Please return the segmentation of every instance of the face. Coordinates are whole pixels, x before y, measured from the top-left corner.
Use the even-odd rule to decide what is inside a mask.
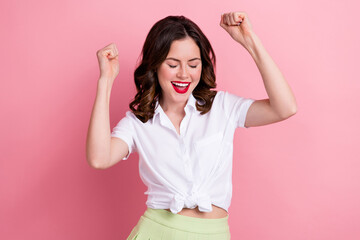
[[[161,102],[168,104],[185,103],[188,99],[190,95],[200,81],[202,67],[200,49],[192,38],[188,37],[183,39],[174,41],[172,43],[168,54],[165,60],[157,70],[158,78],[162,91],[162,97]]]

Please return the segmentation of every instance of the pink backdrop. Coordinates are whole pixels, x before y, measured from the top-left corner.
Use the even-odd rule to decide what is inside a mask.
[[[105,170],[95,170],[88,166],[85,157],[85,141],[99,74],[96,51],[112,42],[116,43],[120,53],[120,73],[114,84],[110,105],[111,129],[123,117],[135,92],[132,75],[146,35],[156,21],[168,15],[185,15],[197,23],[212,42],[218,60],[217,75],[218,89],[257,99],[267,98],[261,77],[251,56],[219,26],[221,12],[238,11],[247,12],[254,29],[292,87],[298,103],[298,113],[286,121],[267,126],[236,130],[233,181],[233,196],[229,219],[232,239],[255,240],[271,239],[282,240],[315,240],[360,239],[360,212],[359,113],[359,102],[356,95],[360,91],[359,74],[359,27],[356,15],[360,6],[356,1],[309,0],[241,1],[230,0],[209,2],[204,0],[162,1],[19,1],[0,1],[1,33],[1,73],[0,102],[1,106],[0,147],[0,239],[125,239],[146,209],[145,188],[138,174],[138,154],[133,154],[130,159]]]

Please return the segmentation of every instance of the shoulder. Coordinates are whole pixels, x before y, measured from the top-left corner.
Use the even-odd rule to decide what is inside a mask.
[[[242,98],[241,97],[227,91],[217,91],[217,93],[215,97],[216,100],[226,100],[234,98],[240,98],[238,97]]]
[[[145,123],[143,122],[139,119],[137,117],[131,110],[128,110],[126,113],[124,118],[122,119],[127,119],[125,120],[133,125],[133,126],[138,128],[139,127],[143,127],[147,125],[151,125],[152,120],[153,120],[152,118],[150,119],[146,122]]]
[[[225,112],[224,114],[229,116],[234,110],[240,112],[247,110],[248,108],[255,100],[251,98],[248,98],[241,96],[225,91],[218,91],[218,92],[214,100],[214,107],[218,109],[217,110],[221,109]]]
[[[234,94],[230,93],[227,91],[217,91],[217,93],[214,99],[214,103],[215,105],[219,105],[223,107],[224,104],[229,104],[233,103],[240,98],[242,98]]]
[[[126,110],[125,116],[120,119],[117,125],[118,126],[130,127],[130,126],[135,124],[138,119],[137,118],[133,112],[129,110],[127,112]]]
[[[225,92],[223,91],[217,91],[213,102],[217,102],[221,101],[224,97]]]
[[[127,112],[126,110],[125,117],[125,118],[132,119],[133,120],[138,118],[136,116],[132,111],[128,110]]]
[[[225,91],[217,91],[217,92],[214,98],[212,103],[211,110],[210,112],[218,114],[222,114],[221,112],[223,111],[226,106],[226,101],[223,100],[226,98],[227,92]]]
[[[233,104],[239,102],[243,102],[248,100],[252,100],[254,99],[243,97],[245,96],[236,95],[238,94],[231,93],[227,91],[218,91],[218,94],[216,96],[217,101],[220,102],[228,104]]]

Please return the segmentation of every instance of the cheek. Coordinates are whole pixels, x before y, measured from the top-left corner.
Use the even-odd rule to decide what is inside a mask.
[[[160,68],[158,72],[158,75],[159,81],[167,81],[174,75],[172,71],[168,69],[162,68]]]
[[[198,82],[200,80],[202,71],[200,70],[197,71],[192,74],[192,77],[195,81],[195,78]]]

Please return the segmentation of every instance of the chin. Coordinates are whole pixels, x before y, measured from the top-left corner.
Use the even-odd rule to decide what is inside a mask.
[[[188,99],[191,93],[189,90],[188,92],[183,94],[175,93],[177,92],[172,93],[172,97],[175,102],[186,102]]]
[[[195,87],[192,82],[187,89],[176,89],[170,82],[170,86],[166,86],[166,90],[164,91],[163,92],[163,97],[165,93],[168,99],[169,100],[174,103],[186,103],[189,97],[192,93]]]

